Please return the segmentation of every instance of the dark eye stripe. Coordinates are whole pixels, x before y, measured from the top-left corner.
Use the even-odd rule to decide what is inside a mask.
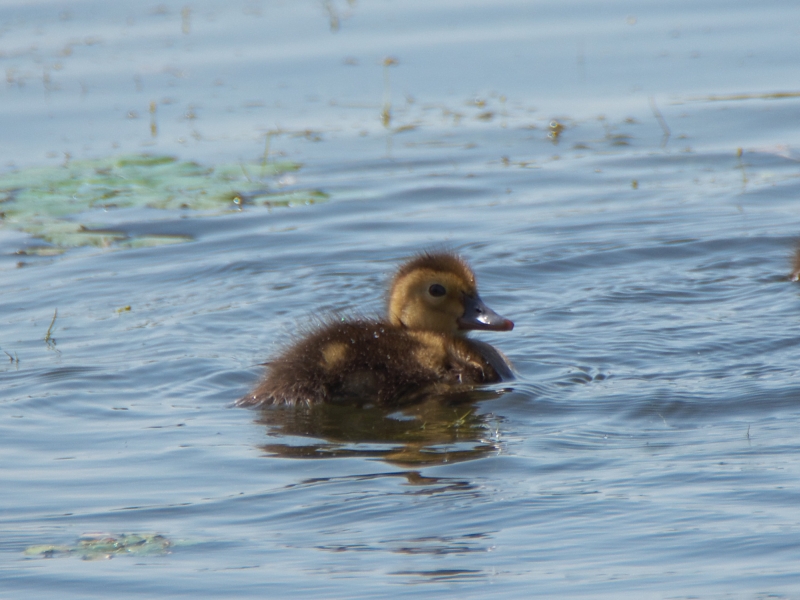
[[[446,289],[440,284],[436,283],[431,285],[428,291],[431,296],[438,297],[444,296],[446,293]]]

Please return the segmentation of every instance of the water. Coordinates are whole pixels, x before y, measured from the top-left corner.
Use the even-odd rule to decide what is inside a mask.
[[[197,214],[141,208],[76,216],[134,232],[192,235],[189,243],[136,250],[77,248],[55,258],[14,254],[38,242],[20,232],[0,229],[0,349],[12,357],[0,367],[0,431],[3,483],[0,494],[0,597],[66,597],[365,597],[410,595],[520,597],[796,597],[800,586],[798,395],[797,286],[785,281],[800,222],[797,97],[773,94],[795,91],[800,15],[793,3],[523,3],[359,3],[118,4],[5,4],[0,48],[7,77],[0,116],[6,170],[144,150],[215,164],[262,158],[269,135],[269,155],[303,162],[280,189],[322,189],[331,200],[310,206]],[[515,331],[480,336],[508,353],[520,373],[511,390],[449,405],[434,401],[398,414],[332,408],[307,415],[291,411],[249,411],[231,407],[258,379],[261,363],[308,319],[337,309],[380,313],[385,282],[399,260],[427,247],[454,247],[473,262],[486,303],[515,321]],[[170,552],[81,561],[79,554],[48,559],[25,550],[42,545],[72,546],[92,532],[162,534],[174,544]],[[156,101],[154,137],[148,104]],[[565,126],[554,141],[550,121]]]

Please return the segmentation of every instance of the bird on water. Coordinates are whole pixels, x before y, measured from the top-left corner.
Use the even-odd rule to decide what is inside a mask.
[[[256,388],[237,402],[238,406],[289,405],[312,405],[320,403],[370,404],[390,407],[413,403],[433,394],[444,394],[471,389],[475,385],[499,382],[513,378],[512,366],[503,354],[489,344],[468,338],[466,334],[472,330],[511,331],[515,325],[486,306],[479,296],[474,273],[462,257],[450,252],[434,252],[417,255],[400,266],[391,282],[385,319],[329,320],[289,346],[266,364],[265,375]]]

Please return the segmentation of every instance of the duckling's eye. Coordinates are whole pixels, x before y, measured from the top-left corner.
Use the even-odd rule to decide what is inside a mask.
[[[446,295],[446,289],[440,284],[436,283],[431,285],[428,290],[430,295],[436,297],[440,297]]]

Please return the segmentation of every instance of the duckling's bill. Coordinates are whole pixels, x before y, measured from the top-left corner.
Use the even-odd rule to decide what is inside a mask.
[[[486,305],[477,294],[473,296],[463,295],[464,312],[463,315],[457,319],[458,326],[460,330],[480,330],[503,331],[511,331],[514,327],[514,323],[498,314]]]

